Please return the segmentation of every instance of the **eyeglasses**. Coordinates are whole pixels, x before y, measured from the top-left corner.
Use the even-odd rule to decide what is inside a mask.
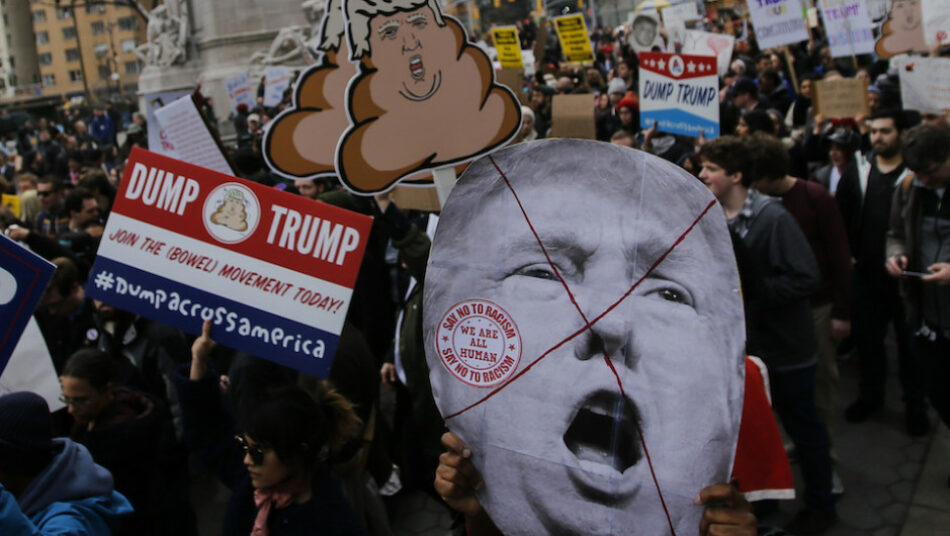
[[[77,407],[82,407],[86,406],[92,402],[93,398],[91,397],[71,397],[64,395],[60,395],[57,399],[68,406],[71,405]]]
[[[258,446],[250,446],[243,435],[235,435],[234,438],[244,451],[246,455],[250,456],[252,465],[259,466],[264,463],[265,450]]]

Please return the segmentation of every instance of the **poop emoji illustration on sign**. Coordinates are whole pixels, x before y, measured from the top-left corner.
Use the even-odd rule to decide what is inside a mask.
[[[294,178],[311,178],[336,175],[334,164],[334,152],[339,138],[350,124],[345,108],[347,82],[357,74],[357,65],[348,61],[349,51],[343,38],[345,29],[341,0],[329,0],[326,6],[318,49],[324,53],[321,61],[301,75],[294,92],[294,106],[278,115],[267,130],[263,139],[264,156],[270,168],[282,175]]]
[[[887,17],[881,28],[881,35],[875,45],[875,53],[884,58],[889,58],[902,53],[913,51],[924,52],[928,50],[925,41],[921,5],[919,0],[895,0],[892,5]]]
[[[235,231],[242,232],[248,228],[247,219],[246,202],[241,191],[237,190],[228,190],[225,195],[224,200],[213,215],[211,217],[211,221],[215,224],[227,227]]]
[[[347,107],[351,123],[336,148],[336,171],[345,185],[356,193],[367,194],[386,191],[399,181],[417,172],[467,162],[501,147],[515,136],[520,125],[520,107],[514,94],[507,88],[496,83],[490,60],[479,48],[469,43],[463,28],[457,20],[442,14],[435,0],[397,0],[382,2],[367,0],[344,0],[343,6],[352,61],[359,61],[359,75],[351,80],[347,92]]]

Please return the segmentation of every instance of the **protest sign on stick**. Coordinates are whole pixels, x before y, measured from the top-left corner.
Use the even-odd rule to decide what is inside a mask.
[[[735,37],[728,34],[718,34],[696,30],[688,30],[680,53],[704,56],[715,56],[717,61],[717,74],[721,77],[727,73],[735,44]]]
[[[344,320],[372,222],[371,218],[138,149],[133,149],[86,288],[87,296],[197,335],[204,320],[211,320],[213,338],[223,344],[316,376],[327,376]]]
[[[40,300],[55,269],[54,265],[8,238],[0,234],[0,327],[0,373],[4,369],[33,312]]]
[[[701,131],[707,139],[719,136],[719,116],[718,81],[715,57],[662,53],[640,53],[639,95],[640,99],[640,127],[647,129],[656,124],[658,129],[669,133],[697,137]]]
[[[169,140],[165,132],[160,126],[155,114],[157,110],[170,103],[192,93],[192,90],[177,90],[173,91],[161,92],[145,94],[146,115],[147,123],[150,127],[148,130],[148,147],[150,151],[172,158],[177,158],[176,149],[173,142]]]
[[[875,39],[872,22],[867,12],[865,2],[854,0],[821,0],[820,5],[829,45],[832,57],[845,57],[872,53],[875,45]]]
[[[925,41],[928,46],[939,44],[945,45],[950,44],[950,11],[946,1],[936,0],[920,1],[920,6],[922,14],[924,35]]]
[[[175,158],[202,167],[226,174],[234,174],[233,168],[225,156],[223,147],[196,106],[192,95],[188,94],[155,111],[156,122],[161,127],[166,139],[171,141],[175,148]]]
[[[869,101],[866,81],[856,78],[840,78],[838,79],[820,80],[815,83],[815,112],[824,116],[829,119],[844,118],[853,118],[857,116],[869,114]]]
[[[772,48],[808,40],[809,36],[803,13],[801,0],[752,0],[747,3],[758,44],[761,49]]]
[[[277,106],[283,99],[284,92],[290,85],[291,70],[289,68],[280,66],[268,66],[265,71],[264,106],[269,107]]]
[[[236,113],[239,104],[245,104],[250,111],[255,105],[255,99],[246,73],[242,72],[225,78],[222,81],[228,94],[230,104],[232,112]]]
[[[552,100],[552,124],[549,137],[560,138],[596,139],[596,126],[594,122],[592,95],[587,94],[577,95],[555,95]]]
[[[912,58],[898,70],[899,75],[903,108],[920,112],[938,114],[950,109],[950,58]]]
[[[508,27],[499,27],[491,29],[492,38],[498,55],[498,59],[503,69],[507,68],[514,69],[523,69],[524,66],[521,51],[517,28],[513,26]]]
[[[553,19],[565,62],[580,63],[592,62],[594,58],[589,37],[583,15],[575,14],[555,18]]]

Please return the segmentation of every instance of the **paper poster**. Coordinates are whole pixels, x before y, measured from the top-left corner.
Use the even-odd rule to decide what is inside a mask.
[[[684,54],[707,56],[715,56],[717,60],[717,73],[721,78],[727,73],[735,44],[735,36],[727,34],[719,34],[697,30],[687,30],[681,51]]]
[[[758,44],[761,50],[809,40],[808,28],[804,19],[801,0],[751,0],[746,3],[748,8]]]
[[[256,105],[254,92],[253,92],[246,73],[242,72],[224,78],[222,81],[227,91],[232,113],[236,113],[239,104],[245,104],[250,111]]]
[[[867,81],[856,78],[841,78],[837,79],[820,80],[815,82],[815,90],[814,105],[816,114],[821,114],[828,119],[850,118],[870,114]]]
[[[0,197],[0,206],[9,207],[11,211],[15,217],[20,218],[21,205],[21,201],[19,195],[6,194],[2,194]]]
[[[925,42],[929,46],[940,43],[944,45],[950,43],[950,3],[946,0],[927,0],[919,2],[922,14]]]
[[[640,126],[644,129],[650,128],[656,123],[659,130],[670,133],[698,137],[701,130],[707,139],[719,136],[719,122],[718,77],[716,71],[716,61],[715,57],[662,53],[645,53],[640,54],[639,94],[640,100]]]
[[[907,62],[898,70],[899,74],[902,101],[904,109],[918,111],[924,113],[939,114],[950,108],[950,58],[908,58]]]
[[[586,25],[582,14],[572,14],[552,19],[557,33],[565,61],[571,63],[583,63],[592,62],[594,58]]]
[[[844,57],[861,54],[869,54],[874,51],[875,39],[872,22],[867,12],[865,2],[857,0],[820,0],[821,12],[832,57]]]
[[[893,3],[886,19],[881,26],[881,34],[875,45],[875,53],[882,58],[889,58],[899,54],[912,51],[925,52],[929,50],[925,42],[921,6],[917,0],[899,0]]]
[[[372,218],[134,148],[129,160],[89,278],[87,296],[194,334],[200,334],[203,320],[213,321],[212,336],[217,342],[310,374],[326,378],[344,320],[371,226]]]
[[[685,23],[700,20],[701,16],[695,2],[688,1],[678,4],[664,7],[661,12],[664,23],[667,24],[672,20],[679,20]]]
[[[517,28],[513,26],[508,27],[502,27],[492,28],[491,32],[493,41],[498,55],[498,59],[502,68],[520,69],[524,68]]]
[[[695,534],[704,510],[691,502],[699,490],[710,483],[729,481],[742,412],[744,376],[744,324],[737,272],[731,246],[723,210],[703,184],[673,164],[644,152],[590,140],[548,139],[510,146],[470,165],[443,207],[427,269],[423,309],[423,336],[433,395],[448,428],[472,449],[472,461],[484,479],[477,498],[503,534],[671,534]]]
[[[276,107],[283,99],[283,94],[290,85],[292,72],[289,68],[280,66],[267,66],[265,72],[265,81],[263,105],[266,107]]]
[[[0,327],[0,373],[4,369],[33,312],[40,300],[55,269],[54,265],[5,236],[0,235]]]
[[[596,139],[596,127],[594,117],[594,101],[591,94],[578,94],[576,95],[555,95],[552,100],[552,115],[550,137],[564,138]]]
[[[525,72],[520,69],[507,69],[503,68],[496,73],[498,83],[510,89],[517,97],[520,104],[524,105],[528,105],[528,94],[524,92]]]
[[[175,158],[189,163],[225,174],[233,174],[231,167],[224,155],[221,148],[208,127],[189,93],[155,111],[156,124],[160,126],[165,138],[170,141],[175,148]]]
[[[29,391],[41,395],[46,401],[52,413],[66,406],[58,398],[61,393],[59,381],[50,355],[44,339],[35,319],[29,318],[22,335],[10,357],[6,367],[0,373],[0,396],[14,392],[23,391]]]
[[[630,32],[628,43],[637,53],[655,50],[662,50],[664,47],[663,41],[659,31],[660,27],[658,15],[655,11],[647,11],[631,13]]]
[[[145,94],[146,114],[147,123],[152,126],[148,130],[148,147],[150,151],[158,153],[175,159],[177,155],[175,146],[160,127],[155,115],[155,111],[168,104],[192,93],[192,90],[178,90],[173,91]]]

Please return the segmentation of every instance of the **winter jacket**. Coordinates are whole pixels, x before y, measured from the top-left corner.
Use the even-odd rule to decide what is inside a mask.
[[[8,536],[57,535],[82,536],[100,536],[112,534],[119,526],[123,518],[134,511],[124,496],[114,490],[112,476],[104,467],[95,464],[86,448],[66,438],[53,440],[63,448],[53,460],[31,483],[17,499],[0,485],[0,534]]]

